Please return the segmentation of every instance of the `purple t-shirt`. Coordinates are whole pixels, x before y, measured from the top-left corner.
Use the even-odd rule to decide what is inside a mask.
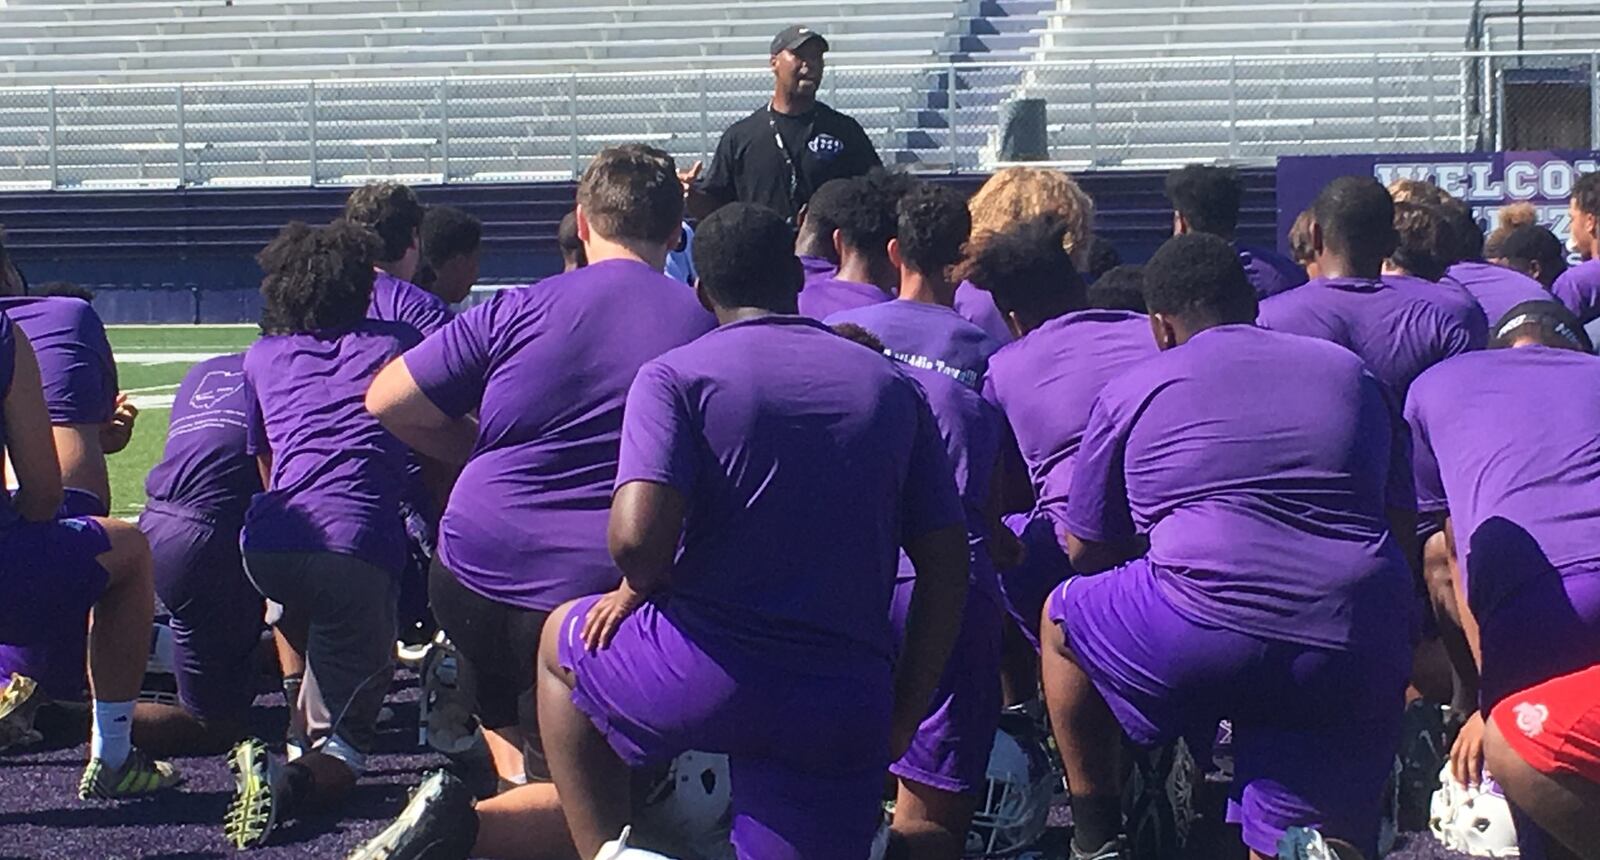
[[[1481,343],[1469,329],[1415,289],[1400,289],[1383,282],[1358,278],[1319,278],[1297,288],[1260,302],[1259,322],[1266,328],[1323,339],[1341,345],[1361,358],[1373,374],[1401,397],[1419,373],[1446,358],[1471,350]]]
[[[1295,262],[1272,251],[1254,247],[1239,245],[1237,249],[1240,262],[1259,299],[1270,297],[1305,284],[1308,280],[1304,269]]]
[[[799,313],[816,320],[822,320],[838,312],[888,301],[894,298],[875,286],[832,277],[808,282],[800,294],[798,303]]]
[[[1445,280],[1459,286],[1473,296],[1483,311],[1488,325],[1493,328],[1515,305],[1528,301],[1551,300],[1552,296],[1538,281],[1520,272],[1480,260],[1457,262],[1449,268]]]
[[[1469,334],[1473,350],[1487,347],[1489,322],[1486,314],[1473,295],[1458,284],[1448,279],[1436,282],[1410,275],[1383,275],[1382,281],[1400,292],[1416,295],[1440,308],[1460,328]]]
[[[52,425],[88,425],[107,423],[113,415],[118,389],[116,365],[101,318],[88,303],[76,297],[27,297],[0,298],[0,308],[28,338],[37,357],[47,407]]]
[[[1242,324],[1204,330],[1178,348],[1161,353],[1108,382],[1098,396],[1074,471],[1065,529],[1082,540],[1116,543],[1147,534],[1151,568],[1173,609],[1200,624],[1317,647],[1409,658],[1409,639],[1418,607],[1409,567],[1388,530],[1387,509],[1414,507],[1408,437],[1395,404],[1355,357],[1326,343]]]
[[[1074,462],[1088,424],[1091,407],[1102,386],[1134,366],[1158,353],[1147,316],[1121,310],[1083,310],[1058,317],[1001,350],[992,358],[984,390],[985,397],[1004,413],[1030,476],[1038,510],[1046,511],[1059,526],[1064,521]]]
[[[501,290],[407,353],[404,360],[419,387],[444,413],[457,417],[477,409],[480,424],[473,450],[454,487],[440,525],[439,558],[466,587],[493,600],[545,612],[572,598],[613,589],[621,579],[606,549],[606,531],[628,387],[642,364],[713,329],[716,321],[680,283],[638,262],[610,259],[515,290]]]
[[[688,502],[682,547],[672,570],[669,592],[658,600],[663,612],[713,657],[750,659],[809,675],[856,675],[864,669],[880,671],[895,651],[889,613],[899,546],[908,539],[963,522],[962,508],[936,422],[918,386],[893,363],[803,317],[769,316],[732,323],[643,366],[628,396],[616,485],[645,480],[678,489]]]
[[[837,314],[825,321],[828,326],[853,322],[878,337],[887,351],[923,388],[946,448],[966,514],[971,555],[970,583],[979,591],[999,602],[999,586],[987,546],[989,523],[987,512],[990,486],[1000,449],[1001,428],[999,412],[978,394],[990,357],[999,347],[985,332],[945,306],[902,300],[897,300]],[[915,577],[908,559],[901,557],[900,577],[903,582]]]
[[[145,486],[149,500],[196,510],[230,523],[240,523],[253,495],[262,491],[256,460],[247,453],[247,399],[243,352],[208,359],[192,367],[180,384],[174,398],[163,459],[148,474]]]
[[[846,322],[858,325],[875,335],[885,346],[891,357],[914,367],[925,368],[946,374],[972,389],[979,389],[990,358],[1002,345],[982,329],[961,317],[957,312],[944,306],[909,300],[894,300],[839,312],[823,320],[830,326]]]
[[[1550,569],[1591,572],[1600,569],[1600,546],[1593,523],[1600,520],[1600,421],[1600,357],[1564,349],[1530,346],[1471,353],[1443,363],[1419,377],[1409,395],[1405,413],[1414,437],[1418,508],[1425,513],[1450,513],[1463,563],[1470,605],[1480,619],[1527,581]]]
[[[963,281],[958,287],[955,295],[954,308],[961,316],[983,329],[997,342],[1003,345],[1011,342],[1014,338],[1002,315],[989,292],[967,281]]]
[[[824,258],[802,255],[797,255],[802,265],[804,272],[804,282],[807,287],[814,282],[831,279],[837,271],[837,264]]]
[[[365,407],[365,396],[375,376],[392,359],[418,340],[407,324],[366,320],[344,330],[262,337],[247,350],[244,361],[247,435],[246,450],[251,456],[271,452],[270,488],[253,499],[246,516],[241,546],[251,552],[334,552],[352,555],[397,574],[405,564],[406,537],[398,504],[407,487],[406,466],[409,449],[381,426]]]
[[[430,335],[452,319],[453,314],[448,305],[440,298],[418,286],[380,269],[375,272],[372,295],[367,317],[377,320],[401,323],[414,329],[421,338]]]
[[[1600,316],[1600,258],[1595,258],[1569,269],[1553,282],[1551,293],[1564,304],[1585,324]]]

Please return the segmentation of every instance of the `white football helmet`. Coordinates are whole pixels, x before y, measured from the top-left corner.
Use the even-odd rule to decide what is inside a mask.
[[[1006,857],[1024,851],[1035,843],[1045,831],[1056,778],[1049,764],[1048,753],[1032,738],[1016,736],[1002,728],[997,731],[988,766],[986,785],[968,833],[964,855],[968,858]]]
[[[686,860],[731,860],[733,853],[730,841],[731,817],[731,783],[727,756],[690,750],[677,757],[663,776],[649,785],[635,804],[634,813],[636,829],[653,843],[671,846]]]
[[[1440,773],[1441,788],[1432,797],[1429,826],[1436,839],[1449,849],[1484,858],[1515,858],[1520,856],[1516,833],[1508,803],[1497,785],[1486,771],[1482,783],[1475,787],[1463,785],[1454,778],[1448,763]]]

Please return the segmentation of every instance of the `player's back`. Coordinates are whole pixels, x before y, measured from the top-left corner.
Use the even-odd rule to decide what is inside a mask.
[[[1416,449],[1419,503],[1426,510],[1444,510],[1447,497],[1475,606],[1486,607],[1517,582],[1551,568],[1595,570],[1600,563],[1600,543],[1593,538],[1600,523],[1600,437],[1593,429],[1600,425],[1600,357],[1572,350],[1526,346],[1468,354],[1446,362],[1419,377],[1407,402],[1406,415],[1419,439]]]
[[[271,453],[271,487],[252,501],[243,542],[246,551],[343,551],[395,572],[404,565],[405,542],[398,505],[405,488],[406,446],[385,430],[365,408],[365,393],[381,368],[415,342],[414,330],[400,323],[365,320],[346,330],[264,336],[249,348],[243,360],[247,384],[247,450],[253,454]]]
[[[1402,396],[1416,376],[1439,361],[1475,348],[1473,334],[1433,303],[1412,291],[1403,291],[1378,280],[1359,278],[1320,278],[1261,302],[1259,321],[1266,328],[1328,340],[1356,353],[1376,377]]]
[[[1481,260],[1465,260],[1450,266],[1444,279],[1459,286],[1473,296],[1482,309],[1490,326],[1496,325],[1514,306],[1527,301],[1550,300],[1551,294],[1536,280],[1518,271]]]
[[[1323,343],[1242,324],[1204,330],[1186,343],[1139,365],[1104,387],[1079,464],[1101,458],[1117,433],[1125,434],[1124,487],[1136,529],[1150,537],[1149,557],[1175,607],[1203,623],[1315,646],[1352,649],[1403,647],[1399,639],[1410,628],[1413,592],[1407,567],[1388,531],[1387,508],[1411,508],[1408,460],[1396,450],[1406,442],[1392,401],[1352,355]],[[1069,518],[1076,519],[1086,502],[1074,492]]]
[[[716,321],[683,285],[637,261],[607,260],[520,289],[503,291],[470,310],[405,358],[421,389],[450,415],[477,410],[479,425],[474,449],[456,484],[441,523],[441,551],[451,570],[481,592],[527,607],[548,610],[573,597],[614,587],[618,576],[605,548],[605,530],[628,389],[642,364],[709,331]]]
[[[889,608],[901,530],[926,531],[925,507],[953,503],[950,466],[919,388],[884,356],[837,336],[813,320],[790,316],[770,316],[729,324],[644,366],[629,401],[629,430],[641,436],[625,435],[618,481],[657,480],[677,486],[689,496],[683,548],[673,571],[668,614],[690,631],[705,629],[720,643],[746,642],[748,651],[805,672],[824,672],[890,656]],[[675,478],[635,470],[631,451],[660,450],[662,435],[680,440],[671,450],[694,449],[694,462],[674,463]],[[940,528],[960,521],[959,510],[937,509],[952,519],[930,524]]]
[[[454,317],[449,305],[429,291],[380,269],[376,272],[368,313],[370,319],[404,324],[414,329],[419,336],[427,337]]]
[[[110,420],[118,389],[116,367],[103,322],[88,302],[76,298],[25,296],[0,299],[0,307],[29,339],[38,362],[47,406],[52,424],[64,425],[99,424]]]
[[[145,482],[147,496],[153,504],[177,506],[238,524],[253,495],[262,490],[257,463],[247,452],[247,396],[244,380],[244,353],[209,358],[193,366],[178,387],[170,414],[167,439],[161,461],[152,468]]]
[[[985,384],[985,395],[1004,412],[1028,469],[1039,508],[1059,515],[1069,492],[1073,462],[1083,437],[1095,397],[1107,382],[1157,352],[1147,315],[1115,310],[1082,310],[1058,317],[1001,350],[992,358]]]
[[[873,285],[842,279],[835,276],[807,283],[799,295],[799,313],[816,320],[823,320],[839,312],[889,301],[892,297]]]

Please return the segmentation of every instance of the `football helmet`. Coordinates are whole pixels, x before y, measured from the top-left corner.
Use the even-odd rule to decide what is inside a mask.
[[[730,841],[731,817],[731,783],[727,756],[689,750],[674,759],[664,773],[645,779],[636,794],[634,805],[635,829],[652,843],[669,846],[684,860],[731,860],[733,853]]]
[[[1520,855],[1509,803],[1486,770],[1482,782],[1476,786],[1466,786],[1455,780],[1448,763],[1440,773],[1440,787],[1432,799],[1429,826],[1436,839],[1446,847],[1475,857],[1494,858],[1514,858]]]
[[[1038,736],[1014,721],[997,730],[989,761],[985,786],[981,790],[979,807],[975,810],[963,855],[968,858],[1008,857],[1023,852],[1035,844],[1044,833],[1058,776],[1050,765],[1049,756]]]

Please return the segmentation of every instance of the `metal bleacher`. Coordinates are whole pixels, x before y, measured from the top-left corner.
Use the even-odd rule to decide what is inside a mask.
[[[1483,73],[1482,66],[1460,55],[1477,12],[1501,13],[1483,48],[1507,48],[1505,14],[1519,6],[1514,0],[1215,0],[1059,0],[1032,58],[1039,63],[1025,72],[1017,88],[1022,95],[1048,100],[1051,157],[1064,163],[1129,166],[1198,159],[1265,160],[1281,154],[1389,151],[1452,151],[1468,145],[1466,93]],[[1593,70],[1592,53],[1600,42],[1600,15],[1593,5],[1560,0],[1525,0],[1527,11],[1549,15],[1524,21],[1525,46],[1532,50],[1573,52],[1553,60]]]
[[[966,0],[788,0],[781,2],[569,0],[230,0],[52,2],[0,0],[0,188],[340,183],[382,173],[426,181],[493,181],[566,178],[599,147],[623,139],[656,142],[683,159],[706,157],[723,127],[760,104],[771,85],[765,45],[782,26],[802,20],[829,35],[834,65],[907,66],[857,79],[846,70],[830,77],[827,97],[850,111],[891,151],[916,108],[925,81],[914,66],[949,56],[964,31]]]
[[[1469,145],[1474,114],[1467,91],[1486,92],[1495,71],[1462,52],[1472,30],[1483,49],[1509,48],[1513,0],[678,0],[6,0],[0,0],[0,190],[344,185],[382,174],[421,183],[568,180],[598,148],[620,141],[652,141],[686,162],[708,157],[722,128],[762,103],[770,88],[766,44],[781,26],[803,21],[826,33],[833,45],[823,97],[860,120],[888,160],[926,170],[984,170],[1000,162],[1000,129],[1007,104],[1022,96],[1047,101],[1049,157],[1072,167],[1137,167],[1200,159],[1263,162],[1287,153],[1454,150]],[[1527,49],[1569,52],[1551,62],[1599,65],[1600,13],[1582,0],[1524,0],[1536,17],[1517,22]]]

